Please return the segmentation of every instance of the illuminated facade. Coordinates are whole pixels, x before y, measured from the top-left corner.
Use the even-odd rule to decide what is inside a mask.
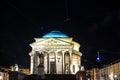
[[[86,75],[87,75],[89,80],[102,80],[104,79],[100,79],[99,75],[98,77],[99,73],[98,75],[99,71],[99,68],[92,68],[94,69],[88,70],[86,71]]]
[[[79,70],[79,66],[81,66],[81,58],[82,54],[79,50],[80,46],[80,44],[72,40],[74,39],[70,37],[63,33],[59,31],[51,31],[51,32],[46,34],[41,38],[35,38],[35,42],[29,45],[32,47],[32,51],[29,53],[31,62],[30,65],[30,73],[33,74],[43,74],[43,72],[46,74],[74,74]]]
[[[103,68],[100,69],[98,75],[99,73],[100,78],[104,79],[105,80],[120,80],[120,60],[116,60],[118,61],[115,61],[115,63],[112,63]]]
[[[0,68],[0,80],[9,80],[9,75],[8,71],[4,71],[6,70]]]
[[[99,69],[98,68],[90,69],[92,70],[87,70],[87,73],[89,73],[91,77],[90,76],[90,80],[120,80],[120,60],[119,60],[115,61],[115,62],[105,66]]]

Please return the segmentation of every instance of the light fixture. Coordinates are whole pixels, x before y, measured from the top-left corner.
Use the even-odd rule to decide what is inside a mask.
[[[114,75],[114,78],[117,78],[117,75]]]
[[[4,79],[3,78],[2,74],[1,76],[0,74],[0,80]]]

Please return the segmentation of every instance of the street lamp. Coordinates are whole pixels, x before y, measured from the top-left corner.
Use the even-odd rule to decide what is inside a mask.
[[[100,62],[100,58],[99,51],[97,53],[97,61]]]

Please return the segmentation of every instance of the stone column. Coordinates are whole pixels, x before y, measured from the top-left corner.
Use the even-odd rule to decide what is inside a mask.
[[[49,54],[47,52],[47,72],[49,75],[50,71],[50,63],[49,58]]]
[[[35,51],[33,51],[29,53],[30,57],[30,74],[34,74],[35,70],[34,72],[35,68]]]
[[[39,56],[39,51],[35,51],[34,54],[34,58],[33,62],[34,60],[33,64],[34,62],[34,67],[33,74],[38,74],[38,70],[39,60],[38,62]]]
[[[32,55],[30,55],[31,59],[30,70],[30,74],[33,74],[34,64],[34,56]]]
[[[57,74],[57,51],[55,51],[54,54],[55,66],[55,74]]]
[[[71,73],[72,63],[72,56],[71,58],[72,54],[72,51],[69,51],[69,75]]]
[[[65,66],[64,65],[65,61],[64,63],[65,56],[64,58],[65,52],[66,51],[62,51],[62,73],[63,75],[65,71],[64,68]]]

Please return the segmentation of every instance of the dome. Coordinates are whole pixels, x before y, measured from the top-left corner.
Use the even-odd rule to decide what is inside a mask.
[[[55,30],[54,31],[50,31],[52,32],[46,34],[41,37],[45,38],[56,37],[56,38],[63,37],[63,38],[70,37],[65,34],[59,31]]]

